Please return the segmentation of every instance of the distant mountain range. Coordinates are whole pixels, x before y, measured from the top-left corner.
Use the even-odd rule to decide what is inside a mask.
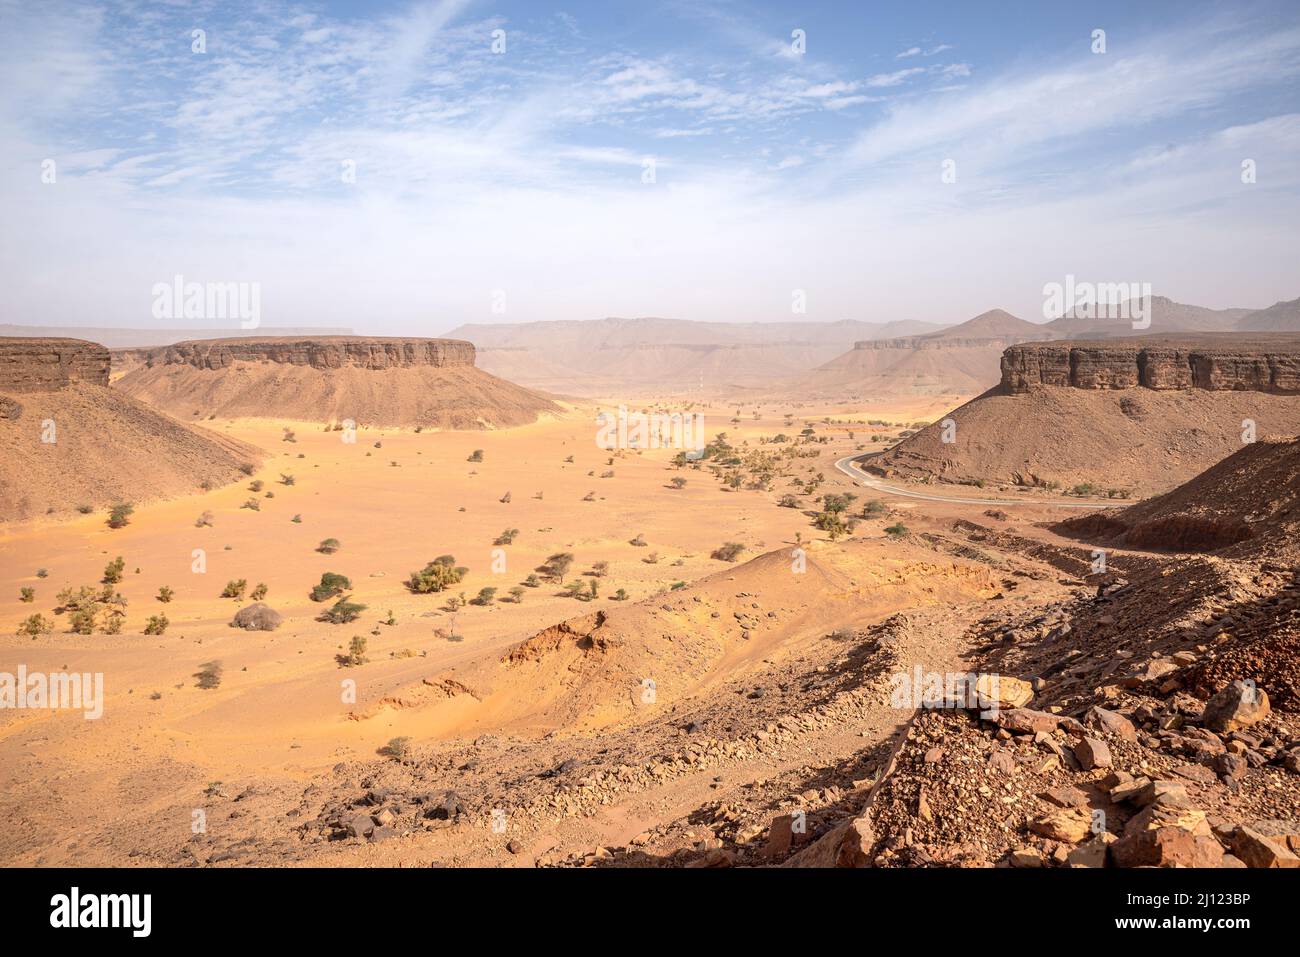
[[[0,324],[0,337],[57,337],[79,339],[98,343],[111,349],[138,348],[167,345],[187,340],[240,337],[247,336],[352,335],[351,328],[303,327],[262,327],[250,330],[197,328],[189,329],[161,328],[157,329],[60,326],[43,326]]]

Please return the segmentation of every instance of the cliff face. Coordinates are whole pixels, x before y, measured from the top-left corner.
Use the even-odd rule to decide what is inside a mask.
[[[1300,339],[1234,345],[1214,343],[1208,345],[1134,342],[1126,344],[1096,343],[1070,343],[1024,344],[1008,347],[1001,358],[1001,390],[1014,395],[1041,385],[1093,390],[1145,388],[1155,390],[1249,391],[1282,394],[1300,393]]]
[[[987,337],[899,337],[890,339],[857,341],[854,345],[854,350],[923,349],[933,349],[937,350],[1000,347],[1004,348],[1027,341],[1027,337],[1019,335],[1007,335]]]
[[[101,386],[108,386],[110,359],[108,349],[96,343],[76,339],[58,338],[0,338],[0,392],[44,392],[61,390],[73,382],[86,382]]]
[[[473,367],[475,363],[475,347],[469,342],[449,339],[345,337],[251,337],[211,340],[195,340],[178,343],[150,352],[145,365],[188,365],[201,369],[223,369],[237,362],[265,362],[324,369],[356,368],[374,370],[422,366],[439,367]]]

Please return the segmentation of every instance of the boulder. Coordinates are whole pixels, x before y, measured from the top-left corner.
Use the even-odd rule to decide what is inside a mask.
[[[1136,728],[1132,721],[1117,712],[1099,707],[1093,706],[1086,713],[1083,720],[1085,726],[1116,736],[1123,740],[1133,742],[1137,741],[1137,733]]]
[[[1234,731],[1254,724],[1268,715],[1271,710],[1267,693],[1252,683],[1236,679],[1208,701],[1202,715],[1202,723],[1207,727],[1222,733]]]
[[[797,868],[855,868],[871,866],[870,852],[874,842],[874,835],[868,818],[864,816],[849,821],[835,828],[784,862],[781,866]]]

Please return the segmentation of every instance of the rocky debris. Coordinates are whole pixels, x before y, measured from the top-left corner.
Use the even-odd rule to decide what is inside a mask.
[[[1090,771],[1096,768],[1105,768],[1111,766],[1112,760],[1109,748],[1103,740],[1090,737],[1084,737],[1075,745],[1074,753],[1082,770]]]
[[[1212,697],[1206,704],[1202,719],[1205,726],[1215,731],[1228,732],[1239,730],[1254,724],[1269,714],[1271,710],[1267,694],[1252,683],[1236,680]]]

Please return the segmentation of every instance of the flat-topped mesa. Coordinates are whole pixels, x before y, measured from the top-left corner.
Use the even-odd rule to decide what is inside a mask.
[[[1231,342],[1172,338],[1123,342],[1058,342],[1018,344],[1005,349],[1001,361],[1001,388],[1004,393],[1021,394],[1039,385],[1090,390],[1112,390],[1142,388],[1165,391],[1191,390],[1224,391],[1249,391],[1282,394],[1300,394],[1300,336]]]
[[[74,382],[85,382],[100,386],[108,386],[110,358],[108,348],[93,342],[68,338],[0,338],[0,392],[45,392],[61,390]]]
[[[446,367],[475,365],[475,347],[469,341],[430,338],[322,336],[318,337],[238,337],[222,339],[184,341],[154,350],[145,361],[147,366],[184,364],[203,369],[223,369],[237,362],[268,362],[324,369],[359,368],[374,370],[419,366]]]

